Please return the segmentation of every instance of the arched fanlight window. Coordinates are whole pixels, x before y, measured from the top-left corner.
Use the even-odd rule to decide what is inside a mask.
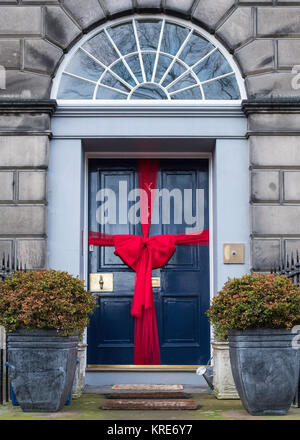
[[[168,18],[131,18],[115,24],[111,24],[99,30],[75,48],[70,60],[63,67],[57,93],[55,97],[60,100],[218,100],[240,100],[241,96],[234,68],[219,49],[196,29]]]

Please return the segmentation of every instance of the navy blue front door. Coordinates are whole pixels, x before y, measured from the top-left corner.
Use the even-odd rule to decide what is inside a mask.
[[[169,365],[191,365],[206,364],[210,357],[210,337],[209,324],[205,313],[209,306],[209,246],[178,246],[175,253],[166,266],[152,272],[152,277],[160,277],[161,283],[160,288],[153,288],[158,326],[162,364]],[[89,253],[89,273],[113,273],[114,281],[114,291],[106,293],[94,293],[98,299],[98,307],[91,318],[88,333],[88,365],[123,364],[128,365],[133,364],[134,320],[130,313],[134,289],[135,273],[116,256],[112,247],[94,247]],[[140,223],[135,224],[124,217],[125,207],[124,187],[128,193],[138,187],[137,160],[99,160],[94,159],[89,161],[89,230],[115,234],[133,234],[142,235]],[[184,195],[184,190],[189,190],[190,198],[184,197],[196,218],[196,191],[201,189],[204,196],[204,230],[209,228],[208,160],[200,160],[161,160],[157,185],[157,189],[178,190]],[[185,215],[181,214],[183,220],[180,225],[178,207],[174,206],[173,197],[170,197],[170,219],[161,202],[156,217],[156,224],[151,224],[149,236],[164,234],[177,234],[186,232],[186,227],[192,227]],[[109,199],[99,202],[99,191],[104,188],[111,190],[116,196],[115,205],[116,209],[115,224],[99,225],[99,207]],[[133,208],[136,201],[128,200],[128,209]],[[182,211],[184,208],[184,200],[182,200]]]

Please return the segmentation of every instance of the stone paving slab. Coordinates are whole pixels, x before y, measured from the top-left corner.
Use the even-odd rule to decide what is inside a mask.
[[[198,408],[198,404],[194,400],[172,399],[135,399],[131,400],[127,399],[113,399],[108,401],[100,408],[106,410],[195,410]]]
[[[15,421],[20,420],[111,420],[115,421],[146,420],[165,421],[184,420],[254,420],[295,420],[300,421],[300,409],[292,406],[286,416],[252,416],[247,413],[239,400],[218,400],[211,394],[197,392],[192,395],[192,399],[196,401],[199,406],[198,410],[103,410],[99,409],[107,400],[105,394],[93,393],[85,393],[80,397],[72,400],[70,405],[63,408],[62,411],[54,413],[23,413],[20,407],[13,407],[11,403],[0,406],[0,422],[3,420],[11,420]]]

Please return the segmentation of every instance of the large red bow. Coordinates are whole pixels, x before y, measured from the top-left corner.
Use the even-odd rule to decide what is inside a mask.
[[[119,256],[122,260],[136,272],[136,277],[134,295],[132,305],[131,314],[137,318],[135,329],[135,340],[134,363],[137,365],[150,364],[160,364],[160,355],[156,317],[153,296],[151,276],[152,269],[159,268],[165,265],[169,260],[175,251],[175,240],[173,235],[163,235],[146,238],[134,235],[114,235],[115,254]]]

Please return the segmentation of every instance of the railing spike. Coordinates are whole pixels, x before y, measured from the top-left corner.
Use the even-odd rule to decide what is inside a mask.
[[[299,251],[298,249],[295,251],[291,252],[291,254],[286,254],[279,260],[278,267],[278,272],[275,264],[272,268],[270,272],[275,274],[284,275],[291,279],[293,283],[294,283],[299,286],[300,286],[300,260]],[[296,265],[295,263],[296,260]]]
[[[10,271],[10,257],[8,253],[7,260],[7,265],[6,272],[9,273]]]

